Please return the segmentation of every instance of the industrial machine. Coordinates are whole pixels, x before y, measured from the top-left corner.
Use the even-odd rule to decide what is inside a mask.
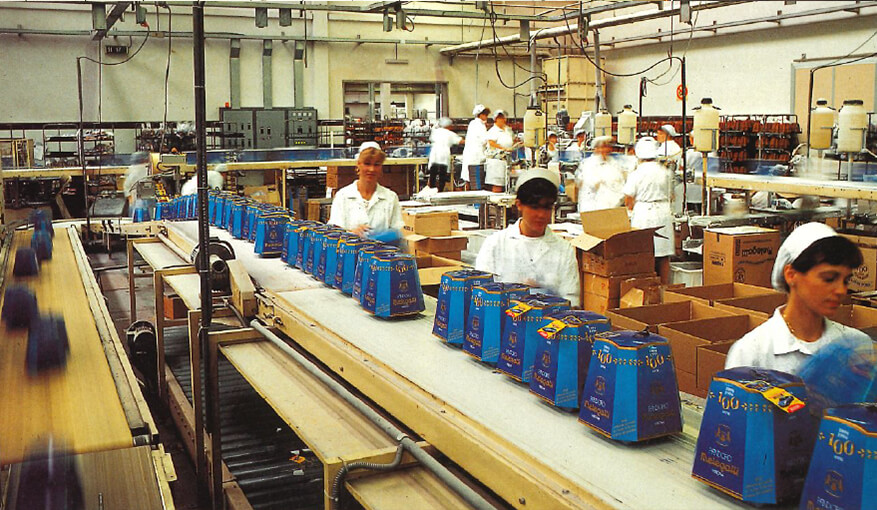
[[[220,116],[222,127],[223,149],[269,149],[283,147],[316,147],[318,143],[317,110],[313,108],[220,108]]]

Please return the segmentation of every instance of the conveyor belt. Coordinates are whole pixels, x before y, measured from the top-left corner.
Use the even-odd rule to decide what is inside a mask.
[[[73,452],[83,453],[130,447],[133,441],[96,327],[67,232],[62,229],[56,229],[53,259],[42,264],[40,276],[23,279],[11,276],[15,249],[30,244],[31,231],[16,232],[6,271],[5,285],[24,283],[36,293],[40,311],[62,314],[65,320],[70,344],[70,352],[65,369],[30,377],[26,374],[25,359],[27,332],[23,330],[8,331],[5,324],[0,325],[0,465],[15,463],[23,459],[31,445],[52,435],[56,440],[63,441]]]
[[[322,465],[304,444],[236,370],[222,358],[219,363],[221,396],[220,400],[222,439],[222,458],[247,497],[250,504],[257,510],[322,508]],[[167,363],[191,403],[192,399],[187,337],[188,331],[186,327],[167,328],[165,338],[165,349]],[[301,463],[291,460],[296,449],[300,452],[298,460],[305,459]]]

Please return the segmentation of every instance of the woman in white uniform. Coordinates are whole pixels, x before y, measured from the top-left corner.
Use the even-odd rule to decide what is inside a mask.
[[[795,229],[784,242],[778,251],[772,274],[772,285],[776,290],[788,293],[788,303],[776,309],[770,319],[741,338],[729,350],[725,368],[753,366],[796,374],[804,361],[828,344],[843,340],[855,348],[874,349],[874,343],[867,335],[856,329],[842,325],[829,319],[836,313],[847,293],[848,283],[854,269],[861,265],[863,260],[861,252],[853,242],[836,234],[834,230],[822,223],[808,223]]]
[[[669,282],[669,257],[675,253],[675,235],[673,217],[670,207],[671,181],[672,176],[667,168],[656,161],[658,154],[658,144],[653,137],[642,137],[635,145],[635,155],[639,162],[636,168],[628,177],[623,189],[625,204],[631,212],[631,226],[635,228],[646,228],[659,227],[654,238],[654,245],[656,261],[656,270],[664,284]]]
[[[549,163],[559,161],[559,152],[557,147],[558,137],[556,133],[549,131],[547,137],[547,141],[539,150],[538,166],[547,167]]]
[[[594,139],[594,150],[592,155],[580,163],[575,174],[576,185],[578,190],[578,212],[582,212],[619,207],[623,204],[624,198],[623,188],[625,183],[624,170],[610,157],[612,138],[608,136],[602,136]]]
[[[573,307],[580,306],[579,287],[579,272],[574,250],[571,244],[553,233],[548,227],[552,220],[560,180],[558,172],[536,168],[527,171],[518,180],[516,205],[520,213],[520,219],[505,229],[493,234],[486,239],[477,257],[475,265],[477,269],[495,274],[497,281],[528,284],[538,290],[568,299]]]
[[[432,144],[428,161],[429,175],[429,187],[436,188],[440,192],[444,191],[445,185],[448,180],[448,172],[451,160],[451,146],[464,143],[464,139],[452,131],[447,128],[452,125],[451,119],[447,117],[443,117],[438,120],[437,126],[432,132],[430,137]]]
[[[377,183],[382,175],[382,168],[386,155],[376,142],[366,142],[361,145],[357,158],[357,173],[359,178],[351,184],[338,190],[333,200],[328,223],[339,226],[355,234],[362,236],[379,236],[388,240],[387,232],[400,232],[404,225],[401,214],[401,208],[398,197],[395,192]]]
[[[486,121],[491,110],[482,104],[477,104],[473,110],[474,118],[470,121],[465,138],[467,142],[464,147],[461,178],[467,182],[466,189],[480,190],[483,186],[485,155],[485,149],[487,132]]]
[[[485,172],[485,187],[489,186],[492,192],[503,192],[507,178],[507,165],[506,158],[509,152],[516,148],[514,132],[507,124],[506,113],[499,108],[494,115],[494,124],[487,132],[486,138],[488,147],[486,153]]]

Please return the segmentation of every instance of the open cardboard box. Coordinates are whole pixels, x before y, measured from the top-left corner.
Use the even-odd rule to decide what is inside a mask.
[[[625,275],[608,277],[590,273],[582,273],[582,279],[584,287],[584,292],[613,299],[617,299],[624,295],[628,289],[643,286],[646,282],[661,281],[654,275],[654,271],[631,275]]]
[[[452,231],[450,236],[426,236],[418,234],[408,234],[402,237],[405,240],[408,253],[420,255],[423,254],[435,254],[443,252],[459,252],[467,248],[469,240],[468,236],[462,231]]]
[[[777,307],[784,305],[788,297],[785,293],[775,293],[735,298],[716,300],[714,307],[734,314],[745,314],[750,316],[759,324],[768,320],[773,314]]]
[[[658,326],[662,324],[700,319],[731,316],[731,313],[708,306],[697,302],[685,301],[683,302],[668,303],[631,308],[615,309],[607,311],[607,315],[614,329],[624,329],[637,331],[647,329],[654,333],[658,333]]]
[[[735,341],[725,341],[699,346],[697,348],[697,358],[698,364],[697,368],[696,381],[697,395],[705,397],[709,390],[709,386],[715,374],[720,371],[724,370],[726,360],[728,352]]]
[[[653,240],[657,228],[633,229],[630,225],[628,214],[624,207],[580,213],[584,233],[569,241],[580,251],[581,271],[606,276],[641,273],[654,271],[654,244]]]
[[[457,230],[459,226],[458,213],[453,210],[445,210],[440,208],[426,207],[421,208],[403,209],[402,214],[404,225],[404,234],[416,234],[424,236],[450,236],[453,230]]]
[[[877,309],[858,305],[842,305],[831,319],[842,324],[861,330],[873,338],[877,338]]]
[[[842,233],[841,235],[853,241],[859,248],[863,256],[863,264],[854,270],[848,287],[853,291],[863,291],[874,290],[877,286],[877,237],[865,235],[861,232],[856,234],[850,233]]]
[[[670,343],[677,370],[682,370],[694,374],[698,373],[698,347],[719,342],[734,341],[739,339],[751,330],[750,322],[748,316],[735,315],[723,317],[716,317],[663,324],[658,326],[658,334],[668,339]]]
[[[725,283],[712,285],[674,289],[667,289],[664,294],[664,302],[671,302],[690,300],[697,301],[712,306],[719,300],[769,294],[780,294],[769,288],[740,283]]]
[[[459,261],[431,255],[416,256],[416,262],[421,286],[438,285],[441,283],[441,278],[444,273],[462,268],[463,264]]]

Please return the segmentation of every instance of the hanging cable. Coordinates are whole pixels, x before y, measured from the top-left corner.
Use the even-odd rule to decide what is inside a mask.
[[[544,83],[547,82],[547,76],[544,72],[536,73],[533,69],[528,69],[518,64],[514,57],[509,53],[506,45],[500,44],[504,51],[507,57],[511,59],[513,64],[519,68],[531,74],[531,76],[518,84],[512,85],[508,85],[504,80],[499,69],[499,57],[496,50],[496,43],[498,39],[495,27],[496,16],[491,3],[491,11],[489,15],[492,31],[494,44],[491,48],[493,54],[495,71],[498,79],[502,86],[510,90],[514,90],[536,79],[540,80]],[[532,43],[535,44],[535,38]]]
[[[171,63],[172,47],[172,12],[170,6],[165,3],[165,7],[168,11],[168,33],[167,54],[165,75],[164,82],[164,104],[162,128],[162,132],[158,149],[159,153],[163,152],[167,129],[167,122],[169,106],[169,75]]]

